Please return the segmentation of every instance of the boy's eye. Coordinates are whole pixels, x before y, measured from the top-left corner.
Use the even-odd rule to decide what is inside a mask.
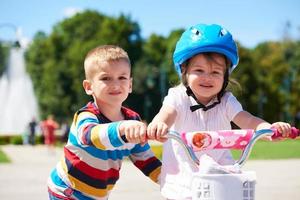
[[[127,77],[126,76],[122,76],[118,78],[121,80],[127,80]]]
[[[108,77],[101,77],[100,80],[105,81],[107,81],[111,79]]]
[[[213,74],[221,74],[221,72],[219,71],[213,71]]]

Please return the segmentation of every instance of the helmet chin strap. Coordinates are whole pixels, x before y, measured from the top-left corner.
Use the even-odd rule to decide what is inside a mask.
[[[220,103],[220,99],[218,96],[218,101],[217,101],[212,104],[208,106],[206,106],[199,102],[195,95],[189,86],[188,87],[187,85],[186,90],[187,95],[192,97],[197,103],[197,105],[194,105],[190,106],[190,110],[193,112],[199,109],[203,109],[203,111],[206,111],[214,107],[218,104]]]

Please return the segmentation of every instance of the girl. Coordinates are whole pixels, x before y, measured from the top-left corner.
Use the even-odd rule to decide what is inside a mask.
[[[284,136],[288,136],[291,128],[289,124],[282,122],[271,124],[243,110],[242,106],[232,94],[226,90],[229,80],[229,76],[238,63],[238,57],[237,46],[229,32],[219,25],[214,24],[212,25],[198,24],[187,29],[182,35],[177,43],[173,58],[177,72],[181,80],[181,84],[169,90],[168,94],[165,98],[161,109],[148,126],[147,134],[150,139],[155,139],[163,141],[168,129],[174,130],[178,132],[187,132],[203,130],[210,131],[231,129],[231,121],[243,129],[260,129],[274,127]],[[164,142],[161,179],[161,191],[163,196],[169,199],[187,199],[191,198],[189,188],[191,180],[191,174],[197,171],[196,167],[190,165],[181,146],[175,141],[170,141]],[[204,154],[208,155],[221,165],[233,164],[234,161],[229,150],[206,150],[196,153],[199,159]]]

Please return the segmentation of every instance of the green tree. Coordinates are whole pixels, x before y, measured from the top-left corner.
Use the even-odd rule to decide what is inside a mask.
[[[257,97],[259,93],[258,89],[259,87],[259,83],[257,79],[257,74],[256,66],[253,62],[252,55],[252,51],[242,46],[238,43],[238,47],[239,61],[238,65],[231,75],[231,79],[237,81],[239,85],[230,84],[228,88],[234,93],[243,106],[243,108],[253,114],[258,115],[262,115],[259,111],[258,106],[259,108],[258,101],[258,97]]]
[[[154,117],[159,110],[162,104],[162,100],[167,93],[168,88],[178,83],[178,77],[175,71],[172,58],[176,43],[180,36],[183,31],[182,29],[178,30],[172,31],[168,37],[164,37],[156,34],[152,34],[143,44],[143,54],[141,59],[136,63],[134,71],[134,82],[135,100],[144,103],[142,104],[135,103],[135,108],[138,108],[139,112],[142,113],[144,118],[149,122]]]
[[[55,25],[51,34],[47,36],[41,33],[37,34],[34,39],[32,44],[29,48],[26,56],[28,64],[28,71],[30,72],[38,98],[41,112],[42,118],[51,113],[55,115],[60,120],[67,117],[72,117],[75,110],[84,105],[89,98],[84,92],[82,85],[82,81],[84,78],[83,61],[86,54],[89,50],[97,46],[105,44],[115,44],[120,46],[128,52],[131,58],[133,63],[140,57],[142,44],[139,27],[137,23],[131,21],[130,17],[121,15],[117,18],[109,17],[94,11],[89,10],[62,21]]]
[[[7,61],[8,49],[0,40],[0,76],[2,75],[5,69],[5,68]]]
[[[175,70],[174,69],[173,59],[173,55],[175,48],[176,43],[183,31],[182,29],[171,31],[170,36],[164,37],[156,34],[152,34],[143,44],[143,55],[137,64],[134,73],[134,78],[137,79],[136,89],[135,91],[141,94],[143,102],[143,109],[141,113],[143,113],[147,121],[151,121],[153,117],[157,114],[162,104],[163,98],[166,96],[168,88],[177,84],[179,79]]]
[[[125,104],[137,111],[148,121],[157,113],[168,88],[177,84],[179,80],[173,64],[173,54],[176,43],[184,30],[182,29],[175,30],[165,37],[155,34],[144,40],[141,38],[139,25],[131,20],[130,16],[126,16],[122,14],[118,17],[109,17],[95,11],[88,10],[57,23],[49,35],[38,31],[26,54],[27,66],[33,81],[35,90],[38,97],[42,118],[51,113],[61,120],[66,117],[71,118],[75,110],[84,105],[89,98],[84,92],[81,84],[84,77],[83,63],[85,55],[90,49],[103,44],[112,44],[119,45],[127,51],[132,61],[132,70],[134,81],[134,89]],[[230,76],[239,82],[242,89],[233,91],[243,105],[246,110],[271,122],[290,118],[300,110],[299,98],[300,90],[300,77],[299,73],[300,67],[300,42],[289,39],[279,42],[264,42],[249,50],[238,43],[240,60],[238,66]],[[2,46],[0,44],[0,74],[3,70],[4,56]]]
[[[287,70],[284,72],[283,77],[282,89],[281,93],[286,97],[283,107],[284,111],[284,116],[283,114],[284,119],[289,121],[292,122],[294,117],[296,113],[300,111],[300,106],[299,102],[300,94],[300,83],[299,85],[300,77],[300,41],[283,41],[282,45],[283,47],[283,51],[284,59],[286,66]]]
[[[263,117],[268,120],[271,121],[283,120],[284,106],[289,97],[286,92],[287,91],[284,84],[286,77],[285,75],[288,70],[288,66],[285,60],[284,55],[283,47],[281,43],[275,42],[266,42],[258,45],[253,52],[253,57],[256,69],[256,74],[258,81],[258,90],[259,92],[257,100],[264,100],[261,112],[263,113]]]
[[[184,30],[185,29],[178,29],[173,31],[172,31],[166,40],[166,48],[167,48],[164,61],[163,63],[163,67],[166,72],[168,79],[167,84],[168,82],[168,86],[173,86],[179,83],[179,79],[174,67],[173,59],[173,55],[176,45],[176,44]]]
[[[165,56],[166,49],[165,38],[156,34],[152,34],[143,44],[142,58],[135,64],[135,67],[133,72],[134,82],[135,101],[139,100],[139,101],[144,103],[139,105],[138,109],[134,108],[141,113],[143,118],[148,121],[150,121],[158,111],[161,105],[161,87],[160,75],[161,65],[164,60]]]

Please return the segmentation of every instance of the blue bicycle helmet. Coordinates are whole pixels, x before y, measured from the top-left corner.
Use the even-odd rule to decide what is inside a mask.
[[[214,52],[222,54],[226,56],[231,62],[231,67],[229,71],[231,73],[237,65],[239,60],[237,46],[232,37],[229,31],[219,25],[215,24],[208,25],[206,24],[198,24],[187,29],[181,36],[178,42],[177,42],[175,50],[173,55],[173,59],[177,73],[181,78],[181,65],[190,58],[197,54],[207,52]]]

